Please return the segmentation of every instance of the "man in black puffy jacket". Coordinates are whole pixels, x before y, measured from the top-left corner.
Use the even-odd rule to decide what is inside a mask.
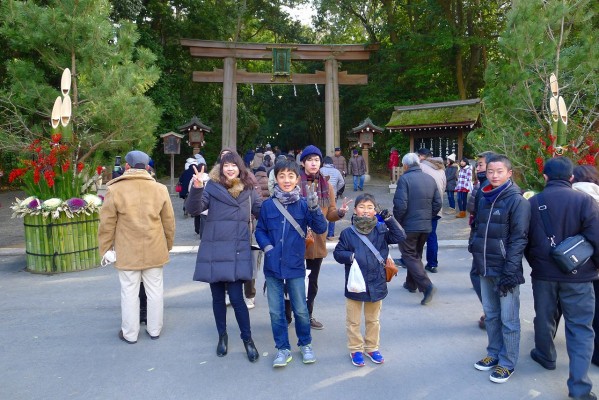
[[[506,382],[513,373],[519,354],[520,330],[519,307],[519,285],[524,283],[522,264],[523,253],[526,246],[530,216],[530,204],[522,197],[520,188],[511,181],[512,167],[510,160],[502,155],[495,155],[488,160],[486,172],[488,184],[480,188],[481,197],[475,219],[470,247],[473,257],[473,263],[480,275],[481,291],[483,307],[486,317],[485,323],[488,337],[487,356],[474,364],[475,368],[484,371],[493,370],[490,376],[491,381],[497,383]]]
[[[592,281],[598,279],[599,255],[599,208],[592,197],[584,193],[572,189],[571,181],[573,170],[572,162],[567,157],[559,157],[548,160],[545,164],[543,173],[547,184],[543,191],[530,199],[532,211],[530,226],[529,242],[525,253],[532,270],[531,274],[535,312],[534,326],[535,334],[535,347],[530,354],[533,360],[545,368],[551,370],[555,369],[557,355],[553,340],[557,326],[555,318],[559,302],[565,319],[567,351],[570,359],[569,378],[567,382],[570,397],[581,399],[594,399],[598,398],[591,392],[592,384],[588,375],[593,349],[593,340],[594,336],[592,324],[595,305],[595,296]],[[550,232],[545,232],[541,212],[547,212],[550,221],[554,243],[558,244],[568,237],[581,234],[593,245],[595,251],[592,257],[578,268],[576,273],[567,274],[561,271],[550,255],[551,247]],[[539,206],[546,206],[546,210],[540,211]]]
[[[408,271],[404,288],[411,292],[418,290],[424,294],[421,304],[426,305],[431,301],[436,290],[425,271],[422,261],[423,248],[432,229],[432,218],[438,214],[442,205],[441,195],[434,179],[422,171],[418,155],[414,153],[408,153],[403,157],[402,162],[405,171],[398,181],[393,201],[393,213],[395,218],[402,226],[406,233],[406,240],[399,243],[403,261]]]

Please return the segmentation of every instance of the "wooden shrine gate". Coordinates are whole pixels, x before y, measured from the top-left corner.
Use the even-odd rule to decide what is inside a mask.
[[[223,83],[222,130],[222,146],[236,148],[237,138],[237,84],[325,84],[325,123],[326,155],[332,155],[334,148],[340,146],[339,105],[339,85],[366,85],[368,80],[367,75],[352,75],[344,71],[338,71],[338,61],[367,61],[371,52],[378,50],[379,45],[322,45],[300,44],[269,44],[181,39],[182,46],[189,47],[191,56],[201,58],[221,58],[224,62],[224,69],[216,69],[210,72],[194,71],[193,82],[216,83]],[[250,60],[271,60],[274,66],[273,73],[256,73],[236,68],[237,59]],[[289,69],[290,61],[319,61],[324,61],[325,71],[317,71],[313,74],[291,74]],[[277,55],[274,61],[273,56],[278,50],[286,50]]]

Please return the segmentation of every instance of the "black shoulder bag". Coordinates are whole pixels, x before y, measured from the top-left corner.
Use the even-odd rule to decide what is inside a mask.
[[[556,245],[554,241],[555,237],[550,218],[549,217],[542,193],[538,193],[537,197],[539,201],[539,207],[538,207],[543,224],[545,233],[551,244],[552,248],[550,254],[554,260],[558,265],[563,273],[568,274],[576,274],[578,268],[588,261],[594,252],[594,248],[585,238],[581,233],[574,236],[568,237]]]

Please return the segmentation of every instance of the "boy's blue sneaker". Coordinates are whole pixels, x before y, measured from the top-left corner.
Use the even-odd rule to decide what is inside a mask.
[[[292,360],[292,356],[290,350],[288,349],[279,349],[277,353],[277,355],[273,362],[273,367],[284,367]]]
[[[350,353],[351,361],[352,359],[352,364],[358,367],[363,367],[365,364],[363,354],[362,352],[353,352],[355,353]]]
[[[498,359],[491,357],[488,356],[475,363],[474,366],[477,370],[483,371],[487,371],[495,368],[498,364]]]
[[[514,369],[509,369],[498,365],[490,375],[490,380],[495,383],[504,383],[510,378],[514,371]]]
[[[366,353],[367,355],[371,360],[373,362],[377,364],[381,364],[384,363],[384,358],[380,352],[379,351],[376,351],[372,352],[368,352]]]
[[[300,346],[300,350],[302,355],[303,361],[304,364],[308,364],[316,362],[316,358],[313,351],[311,344],[309,344],[304,346]]]

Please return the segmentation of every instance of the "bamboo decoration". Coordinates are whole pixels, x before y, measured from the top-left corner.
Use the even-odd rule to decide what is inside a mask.
[[[556,155],[561,156],[565,150],[568,119],[567,108],[563,97],[559,95],[559,87],[557,78],[555,74],[551,74],[549,81],[551,96],[549,99],[549,105],[551,116],[551,126],[554,136],[556,137],[554,145]]]

